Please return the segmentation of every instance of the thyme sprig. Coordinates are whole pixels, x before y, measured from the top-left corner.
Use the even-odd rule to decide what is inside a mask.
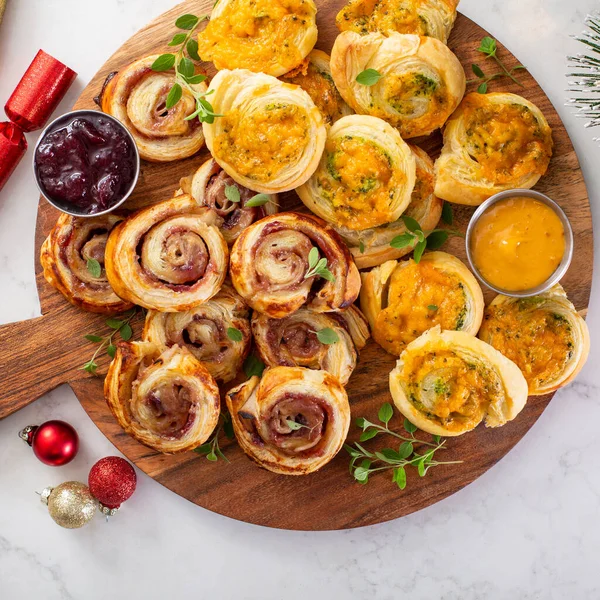
[[[488,91],[488,84],[492,81],[504,77],[508,77],[520,87],[525,87],[514,75],[515,71],[527,69],[522,64],[508,69],[504,63],[497,55],[498,46],[497,41],[493,38],[486,36],[481,40],[480,45],[477,50],[482,53],[488,58],[492,58],[500,67],[501,71],[490,75],[486,75],[481,67],[475,63],[471,65],[472,70],[478,79],[469,80],[467,84],[479,82],[478,92],[485,95]]]
[[[233,426],[231,416],[228,411],[221,413],[217,427],[207,442],[194,449],[193,452],[205,456],[208,461],[215,462],[220,458],[229,463],[229,459],[225,456],[220,447],[219,438],[221,431],[223,431],[226,437],[231,440],[234,436]]]

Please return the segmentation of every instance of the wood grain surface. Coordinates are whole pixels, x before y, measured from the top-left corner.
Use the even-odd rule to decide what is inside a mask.
[[[469,484],[497,462],[529,431],[552,397],[532,397],[518,419],[495,431],[480,425],[476,431],[450,441],[443,458],[465,462],[433,470],[422,480],[411,470],[407,489],[401,493],[386,475],[373,476],[367,487],[354,482],[348,471],[348,457],[344,451],[320,472],[304,477],[281,477],[256,467],[232,441],[223,441],[223,450],[232,463],[210,463],[192,452],[177,456],[161,455],[143,446],[124,434],[106,407],[102,391],[103,378],[90,376],[80,368],[94,351],[94,345],[82,338],[85,333],[107,332],[103,319],[70,306],[42,277],[39,259],[35,264],[43,318],[0,327],[0,418],[5,417],[59,384],[67,381],[98,428],[139,468],[176,493],[205,508],[239,520],[272,527],[302,530],[328,530],[370,525],[400,517],[437,502]],[[504,79],[490,84],[491,90],[504,90],[522,94],[541,108],[554,131],[555,153],[548,173],[535,188],[557,200],[570,218],[575,234],[575,252],[572,266],[562,283],[579,311],[587,309],[592,278],[592,223],[588,198],[579,163],[566,130],[546,95],[528,73],[519,73],[524,89]],[[84,91],[74,108],[96,108],[93,99],[99,92],[107,75],[143,55],[167,51],[166,45],[175,32],[174,21],[180,14],[209,12],[214,0],[190,0],[173,8],[132,37],[103,66]],[[348,385],[353,418],[363,416],[375,420],[379,406],[390,399],[387,377],[396,360],[371,341],[361,355],[359,364]],[[130,209],[169,198],[183,176],[190,174],[208,157],[206,152],[175,164],[144,164],[139,184],[130,202]],[[472,63],[484,64],[483,56],[475,51],[485,31],[460,14],[448,45],[457,54],[470,77]],[[333,20],[342,0],[317,0],[319,35],[318,47],[329,52],[337,32]],[[36,234],[36,254],[58,215],[44,200],[40,201]],[[474,209],[455,206],[456,223],[463,231]],[[435,157],[441,148],[441,138],[438,133],[420,144]],[[443,248],[465,260],[464,241],[456,237]],[[283,209],[299,209],[302,205],[293,191],[283,196]],[[498,53],[511,66],[518,62],[503,46]],[[359,431],[353,424],[348,440],[357,440]],[[390,426],[400,429],[401,420],[396,414]],[[141,320],[133,325],[136,337],[141,332]],[[107,360],[104,356],[99,373],[106,373]],[[489,64],[487,70],[494,72],[494,64]]]

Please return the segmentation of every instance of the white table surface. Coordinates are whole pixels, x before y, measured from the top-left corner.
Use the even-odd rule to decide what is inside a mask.
[[[81,599],[178,598],[304,599],[349,598],[475,600],[600,599],[600,452],[598,442],[600,378],[597,347],[594,343],[589,361],[576,383],[559,392],[531,431],[509,455],[476,482],[446,500],[409,517],[373,527],[330,533],[295,533],[252,526],[215,515],[180,498],[138,471],[138,491],[108,525],[98,516],[89,527],[74,531],[59,528],[50,518],[34,491],[72,479],[86,481],[90,466],[101,457],[117,453],[84,412],[69,388],[61,387],[20,412],[0,422],[0,598]],[[79,78],[58,110],[66,111],[108,55],[145,23],[173,5],[173,0],[10,0],[0,31],[0,107],[40,47],[78,71]],[[592,133],[564,107],[566,56],[579,48],[569,36],[581,32],[585,15],[600,7],[598,0],[462,0],[461,10],[501,40],[526,64],[556,105],[572,137],[585,173],[595,219],[599,217],[600,149]],[[40,315],[33,273],[33,241],[37,196],[30,170],[30,152],[0,194],[0,322],[16,321]],[[82,441],[80,453],[70,465],[55,469],[42,465],[16,435],[23,426],[62,417],[76,426]],[[589,317],[593,341],[600,333],[596,288]],[[32,145],[38,134],[28,135]]]

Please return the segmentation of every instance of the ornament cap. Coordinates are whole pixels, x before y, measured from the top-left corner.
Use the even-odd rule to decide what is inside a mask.
[[[111,517],[115,515],[116,515],[120,508],[120,505],[115,507],[110,507],[105,505],[100,502],[99,503],[99,510],[102,514],[108,516],[106,517]]]
[[[33,438],[35,432],[39,427],[35,425],[33,426],[27,426],[18,433],[19,437],[26,443],[31,447]]]
[[[40,495],[40,500],[43,504],[48,505],[48,500],[54,488],[49,486],[45,488],[44,489]]]

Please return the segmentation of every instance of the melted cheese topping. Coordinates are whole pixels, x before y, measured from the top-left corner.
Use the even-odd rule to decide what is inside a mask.
[[[216,137],[213,150],[215,157],[226,161],[240,174],[260,182],[272,182],[282,170],[299,160],[308,143],[309,120],[305,109],[294,104],[282,103],[265,104],[259,110],[246,114],[234,109],[221,118],[222,132]]]
[[[536,297],[524,299],[509,305],[490,306],[486,310],[480,336],[508,358],[517,364],[523,373],[531,389],[535,389],[556,378],[562,371],[574,350],[574,339],[571,326],[564,316],[543,308],[535,309]]]
[[[427,261],[422,261],[418,264],[412,261],[409,265],[401,269],[396,269],[392,275],[388,295],[388,306],[381,311],[377,317],[373,331],[373,337],[384,349],[394,355],[399,356],[408,344],[432,327],[439,324],[443,330],[458,330],[463,327],[466,313],[466,295],[463,285],[456,275],[443,271]]]
[[[498,104],[490,102],[482,94],[471,94],[465,101],[464,115],[466,120],[465,127],[467,138],[467,151],[479,163],[482,177],[498,185],[508,184],[522,177],[532,174],[543,175],[547,170],[551,156],[553,144],[550,130],[542,127],[529,108],[520,104]]]
[[[199,53],[203,61],[212,61],[218,69],[245,68],[255,72],[270,72],[272,68],[282,64],[289,70],[297,66],[305,58],[293,43],[314,20],[313,9],[306,0],[234,0],[227,7],[224,13],[214,20],[210,20],[204,31],[198,35]]]

